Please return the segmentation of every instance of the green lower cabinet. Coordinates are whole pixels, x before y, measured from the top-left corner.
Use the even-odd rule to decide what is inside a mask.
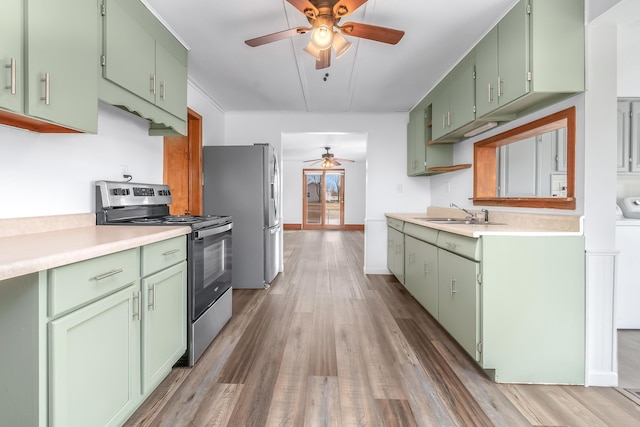
[[[438,260],[437,247],[430,244],[409,236],[405,236],[405,287],[412,295],[434,318],[438,319]]]
[[[390,227],[387,228],[388,236],[387,261],[387,266],[389,270],[400,282],[404,284],[404,235],[402,232]]]
[[[480,263],[462,257],[442,249],[438,249],[438,268],[439,298],[438,319],[440,323],[476,361],[480,361],[480,355],[478,345],[480,341],[480,287],[479,283]]]
[[[130,286],[109,296],[50,322],[48,327],[49,341],[49,425],[66,427],[107,426],[121,425],[135,408],[139,401],[140,322],[138,308],[138,281]]]
[[[186,351],[186,295],[187,265],[185,261],[147,277],[142,280],[143,300],[142,333],[142,376],[141,393],[146,394],[156,387],[169,372],[174,364]]]

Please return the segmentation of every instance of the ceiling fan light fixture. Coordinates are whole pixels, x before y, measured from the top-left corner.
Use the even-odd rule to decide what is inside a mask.
[[[340,57],[348,51],[352,44],[352,43],[346,40],[344,36],[338,32],[334,32],[334,36],[332,46],[335,52],[335,57],[338,58]]]
[[[335,167],[334,166],[334,164],[332,160],[328,158],[325,158],[322,162],[320,166],[323,168],[327,169]]]
[[[329,49],[332,45],[334,37],[334,33],[331,28],[326,25],[318,25],[313,31],[311,37],[311,42],[316,49],[321,50]]]

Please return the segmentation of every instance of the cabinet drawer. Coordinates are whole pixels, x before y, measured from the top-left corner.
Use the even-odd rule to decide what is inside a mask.
[[[124,286],[133,282],[139,278],[139,252],[136,248],[56,268],[48,270],[48,316],[54,316],[73,308],[106,295]]]
[[[477,261],[481,261],[480,250],[480,244],[479,239],[455,234],[441,231],[438,236],[437,241],[437,246],[448,251],[469,259]]]
[[[387,223],[389,227],[393,228],[401,232],[403,231],[404,222],[400,220],[393,218],[389,218],[388,216],[387,221]]]
[[[186,259],[186,240],[185,236],[180,236],[174,238],[147,245],[142,247],[142,275],[143,277],[178,263]]]
[[[436,244],[439,230],[434,229],[410,223],[405,223],[404,228],[404,234],[411,236],[428,243]]]

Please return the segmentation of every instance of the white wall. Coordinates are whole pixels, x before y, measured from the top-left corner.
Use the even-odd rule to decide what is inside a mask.
[[[120,109],[100,103],[98,114],[98,134],[41,134],[8,127],[0,126],[0,186],[3,192],[0,208],[0,218],[26,217],[95,212],[93,182],[100,179],[121,180],[123,165],[137,182],[161,182],[163,153],[162,138],[148,136],[148,122]]]
[[[363,160],[353,163],[344,162],[340,168],[345,170],[344,224],[364,224],[366,203],[365,199],[366,189],[366,164]],[[282,176],[283,188],[282,192],[283,208],[283,224],[301,224],[303,216],[302,212],[303,198],[303,170],[308,165],[300,161],[283,161]]]
[[[281,133],[286,132],[359,132],[368,134],[367,146],[365,228],[365,271],[370,274],[388,274],[386,266],[386,227],[385,212],[423,212],[429,204],[429,178],[423,177],[409,178],[406,173],[406,130],[408,119],[408,113],[372,114],[334,114],[294,113],[227,113],[225,125],[225,144],[250,144],[262,142],[274,145],[277,151],[281,153]]]

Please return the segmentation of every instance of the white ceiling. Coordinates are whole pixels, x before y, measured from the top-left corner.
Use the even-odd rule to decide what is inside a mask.
[[[346,36],[353,44],[350,50],[338,60],[332,57],[331,66],[323,70],[315,70],[315,60],[303,51],[310,37],[310,33],[252,48],[244,44],[245,40],[299,26],[309,26],[306,17],[285,0],[237,0],[224,2],[208,0],[143,0],[189,49],[189,79],[217,103],[223,111],[336,112],[406,112],[412,109],[424,96],[481,37],[515,4],[518,0],[370,0],[351,14],[342,19],[341,24],[351,21],[405,30],[404,38],[396,45],[392,45]],[[325,146],[321,139],[310,142],[312,149]],[[342,153],[335,153],[337,157],[347,157]]]

